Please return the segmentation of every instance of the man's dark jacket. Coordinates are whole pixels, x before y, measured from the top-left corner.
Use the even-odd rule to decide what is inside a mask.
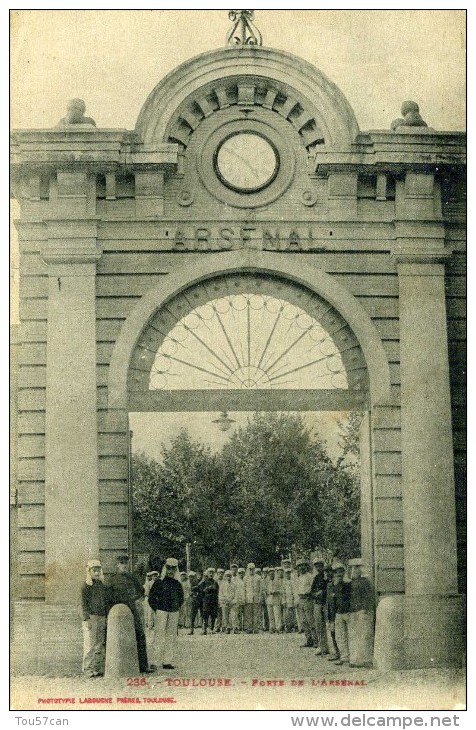
[[[110,583],[112,602],[114,604],[122,603],[128,605],[134,613],[135,607],[135,601],[142,598],[144,595],[144,590],[139,581],[133,574],[127,572],[122,574],[118,572],[111,577]]]
[[[82,617],[83,621],[88,620],[91,615],[106,616],[110,606],[110,593],[108,589],[101,580],[93,580],[91,585],[84,583],[81,590],[81,601]]]
[[[311,595],[316,603],[323,605],[326,603],[327,589],[327,580],[323,572],[315,575],[311,588]]]
[[[174,578],[166,576],[162,580],[158,579],[153,583],[148,598],[149,604],[152,609],[171,613],[179,611],[184,601],[184,595],[182,586],[180,582]]]
[[[334,589],[335,609],[336,614],[344,614],[350,612],[350,604],[351,582],[342,582],[334,585]]]

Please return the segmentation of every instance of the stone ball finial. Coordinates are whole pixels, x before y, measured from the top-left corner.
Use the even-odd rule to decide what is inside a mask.
[[[83,99],[75,98],[70,100],[67,105],[67,111],[65,117],[60,120],[57,125],[59,127],[64,127],[72,125],[89,125],[96,126],[95,122],[92,118],[84,116],[86,105]]]
[[[404,101],[401,107],[401,113],[404,117],[394,120],[391,124],[391,130],[395,131],[400,127],[427,127],[426,123],[422,118],[419,112],[419,105],[413,101]]]

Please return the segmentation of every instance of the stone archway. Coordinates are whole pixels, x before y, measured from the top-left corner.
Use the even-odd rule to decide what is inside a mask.
[[[211,262],[204,259],[197,265],[180,269],[167,277],[167,281],[149,292],[142,298],[124,323],[111,355],[108,385],[108,408],[111,419],[116,412],[122,419],[130,411],[285,410],[359,410],[365,412],[361,430],[361,443],[363,462],[361,482],[362,552],[372,574],[376,573],[376,546],[371,435],[372,427],[371,412],[385,413],[391,406],[391,381],[388,360],[377,332],[369,316],[350,292],[322,270],[310,266],[304,274],[299,262],[280,257],[270,252],[261,252],[259,265],[250,252],[241,250],[214,255]],[[356,357],[359,374],[351,383],[357,388],[323,390],[316,387],[305,390],[238,390],[234,389],[170,390],[157,391],[149,388],[150,373],[154,358],[166,333],[197,304],[208,302],[213,290],[226,291],[225,281],[235,278],[240,280],[240,290],[249,291],[248,279],[255,284],[261,278],[266,293],[292,301],[312,313],[315,305],[325,316],[326,324],[343,356],[343,367],[352,378],[352,357]],[[164,323],[157,323],[164,309],[168,311]],[[144,347],[148,357],[144,363]],[[176,300],[184,304],[183,310]]]
[[[21,204],[22,329],[19,353],[18,426],[19,604],[16,611],[22,671],[53,669],[58,655],[65,652],[65,666],[76,669],[80,652],[68,639],[78,627],[75,600],[86,559],[99,556],[106,562],[127,546],[127,487],[129,367],[141,337],[158,310],[188,289],[214,278],[244,274],[288,282],[329,303],[355,338],[367,370],[366,469],[372,529],[366,540],[376,555],[376,585],[383,628],[391,626],[396,646],[384,646],[379,665],[422,667],[459,664],[461,652],[461,598],[457,593],[457,547],[453,454],[459,457],[459,483],[464,462],[463,368],[457,346],[464,338],[461,265],[464,233],[460,184],[465,150],[461,133],[442,133],[425,126],[362,133],[344,95],[317,69],[285,52],[245,47],[219,50],[196,57],[171,72],[148,96],[133,132],[78,124],[43,130],[24,130],[13,133],[14,192]],[[252,137],[263,139],[271,153],[271,171],[247,187],[226,175],[218,157],[229,141]],[[450,384],[449,365],[459,374]]]

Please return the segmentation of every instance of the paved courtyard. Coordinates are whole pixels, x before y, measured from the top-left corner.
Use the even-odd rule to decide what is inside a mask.
[[[213,709],[320,710],[415,709],[440,710],[463,709],[465,705],[465,677],[462,670],[415,670],[386,672],[337,666],[315,655],[314,650],[300,647],[303,642],[303,635],[213,635],[203,636],[199,633],[191,637],[181,631],[175,669],[137,678],[110,679],[106,678],[86,679],[82,676],[66,677],[14,677],[11,681],[11,709],[88,710]]]

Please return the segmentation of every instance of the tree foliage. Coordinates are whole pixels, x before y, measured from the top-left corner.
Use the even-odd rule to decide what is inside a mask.
[[[274,564],[286,553],[308,551],[320,546],[344,558],[356,553],[359,543],[359,489],[355,473],[339,459],[335,463],[329,456],[322,441],[313,434],[300,416],[289,414],[269,414],[255,413],[246,426],[236,429],[219,454],[215,454],[200,442],[192,440],[186,430],[182,430],[163,451],[160,463],[142,454],[133,456],[133,504],[140,529],[156,552],[172,550],[178,556],[184,556],[185,543],[190,543],[196,568],[210,561],[224,565],[233,560],[244,562],[255,560],[262,564]]]

